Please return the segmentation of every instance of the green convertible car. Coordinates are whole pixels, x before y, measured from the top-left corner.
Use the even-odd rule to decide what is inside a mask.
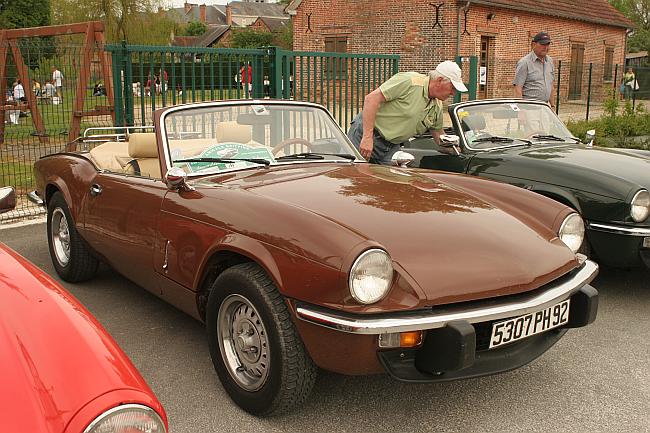
[[[430,137],[415,138],[405,145],[403,150],[416,157],[410,166],[464,173],[508,183],[545,195],[576,209],[583,217],[587,231],[582,251],[591,255],[602,264],[613,266],[650,266],[650,152],[639,150],[595,147],[574,137],[551,109],[545,103],[516,99],[498,99],[465,102],[448,106],[453,128],[449,135],[443,135],[443,146],[437,146]]]

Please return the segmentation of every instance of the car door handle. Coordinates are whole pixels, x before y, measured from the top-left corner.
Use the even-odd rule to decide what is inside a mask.
[[[102,191],[102,187],[98,184],[92,184],[90,188],[90,195],[94,197],[99,195]]]

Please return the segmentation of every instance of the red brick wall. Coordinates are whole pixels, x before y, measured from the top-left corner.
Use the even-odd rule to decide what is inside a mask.
[[[441,61],[454,58],[457,51],[457,2],[447,0],[440,9],[440,26],[435,26],[436,9],[428,3],[409,0],[303,0],[294,17],[294,50],[323,51],[325,36],[342,35],[348,36],[348,53],[400,54],[400,70],[428,71]],[[599,99],[604,86],[611,87],[613,83],[603,83],[603,66],[606,45],[614,47],[614,63],[623,64],[626,29],[512,10],[470,5],[466,30],[470,33],[461,36],[461,56],[480,55],[480,36],[490,36],[492,52],[488,77],[488,97],[512,96],[512,81],[516,61],[530,51],[530,41],[533,35],[542,30],[549,32],[553,40],[550,52],[555,61],[562,60],[561,90],[564,99],[568,92],[570,51],[572,43],[579,42],[585,46],[584,63],[594,62],[592,96]],[[586,96],[588,67],[585,67],[583,79],[583,100]],[[461,33],[465,28],[465,15],[461,13]],[[312,14],[310,22],[311,31],[307,29],[308,14]],[[494,19],[487,20],[488,13],[494,13]]]

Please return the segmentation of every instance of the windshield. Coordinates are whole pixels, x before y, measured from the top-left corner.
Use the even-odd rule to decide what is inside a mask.
[[[570,132],[552,110],[547,105],[543,104],[519,101],[512,101],[508,102],[491,102],[455,108],[455,115],[461,128],[468,148],[473,149],[487,149],[512,146],[514,144],[538,144],[559,143],[565,141],[575,142]]]
[[[167,114],[164,118],[164,125],[167,148],[167,156],[171,165],[182,168],[189,174],[233,170],[257,166],[326,161],[349,162],[361,157],[346,139],[345,135],[324,109],[318,107],[295,104],[225,104],[205,105],[180,109]]]

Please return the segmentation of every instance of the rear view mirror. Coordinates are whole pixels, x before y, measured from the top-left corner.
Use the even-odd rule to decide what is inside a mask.
[[[178,167],[173,167],[168,170],[165,176],[165,181],[169,189],[173,191],[177,190],[189,192],[194,190],[194,188],[187,184],[187,173],[182,169]]]
[[[393,154],[393,155],[391,159],[392,163],[400,167],[406,167],[415,159],[413,155],[407,152],[402,151],[398,151]]]
[[[16,200],[15,189],[12,187],[4,187],[0,189],[0,214],[11,210],[15,208],[16,204]]]
[[[442,134],[440,137],[440,145],[444,147],[447,147],[458,146],[460,141],[459,137],[457,135],[447,134]]]

